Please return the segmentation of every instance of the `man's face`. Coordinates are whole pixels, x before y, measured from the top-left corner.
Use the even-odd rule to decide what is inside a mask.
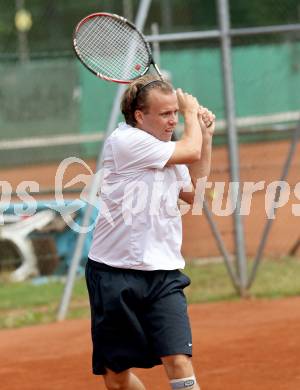
[[[162,141],[170,141],[173,132],[178,122],[178,108],[177,97],[175,93],[164,93],[156,89],[154,89],[149,92],[148,99],[148,106],[145,112],[137,110],[136,113],[137,127],[147,132]]]

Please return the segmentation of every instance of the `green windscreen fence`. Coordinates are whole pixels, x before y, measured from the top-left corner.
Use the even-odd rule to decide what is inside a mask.
[[[2,140],[36,137],[54,137],[64,135],[84,135],[104,133],[107,125],[118,85],[99,80],[91,74],[75,59],[54,59],[50,60],[34,60],[24,65],[6,62],[0,63],[0,165],[5,166],[20,164],[53,161],[74,155],[84,158],[97,156],[100,142],[89,142],[73,143],[46,147],[9,150],[1,147]],[[297,41],[281,44],[237,46],[233,49],[232,58],[237,117],[252,117],[300,111],[300,45]],[[192,49],[165,50],[161,47],[161,68],[168,71],[175,87],[180,87],[197,96],[200,102],[215,112],[218,120],[225,118],[220,48],[216,47]]]
[[[287,43],[284,44],[242,47],[235,48],[233,52],[233,64],[235,89],[236,109],[236,113],[238,117],[264,115],[300,110],[300,43]]]
[[[23,65],[16,63],[0,63],[0,136],[1,140],[16,140],[21,138],[46,137],[64,134],[80,134],[80,116],[79,77],[76,63],[72,60],[35,60]],[[74,149],[64,145],[64,147],[57,146],[55,147],[31,148],[11,150],[1,150],[0,159],[0,165],[7,165],[20,163],[46,161],[58,159],[69,150]]]
[[[300,43],[295,43],[289,44],[259,45],[235,47],[232,52],[233,74],[235,88],[236,112],[238,117],[252,117],[300,111]],[[200,102],[214,111],[219,120],[225,118],[225,108],[223,94],[223,87],[221,63],[221,54],[219,48],[200,49],[161,51],[161,68],[167,70],[175,87],[181,87],[198,97]],[[84,67],[80,67],[82,91],[81,114],[81,131],[88,133],[97,129],[105,129],[109,116],[110,109],[112,105],[112,96],[116,91],[116,87],[113,83],[98,82]],[[95,145],[87,145],[85,149],[89,156],[96,151]]]

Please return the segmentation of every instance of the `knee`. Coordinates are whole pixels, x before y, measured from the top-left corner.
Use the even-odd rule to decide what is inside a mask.
[[[194,375],[193,369],[191,361],[189,357],[185,355],[173,355],[175,356],[171,356],[163,358],[163,362],[165,366],[168,376],[171,379],[187,377]]]
[[[127,389],[127,383],[122,381],[116,380],[105,380],[105,383],[107,390],[120,390]]]
[[[129,381],[129,373],[127,372],[125,373],[115,374],[109,373],[104,376],[105,385],[108,390],[120,390],[127,389]]]

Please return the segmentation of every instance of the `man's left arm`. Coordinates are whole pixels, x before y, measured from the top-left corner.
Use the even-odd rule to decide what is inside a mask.
[[[201,107],[198,115],[202,133],[202,142],[201,157],[199,161],[193,163],[188,165],[189,172],[191,177],[192,183],[190,191],[181,191],[179,197],[182,200],[190,204],[192,204],[194,200],[196,184],[197,184],[197,180],[206,178],[209,176],[211,167],[212,141],[213,136],[215,128],[215,115],[210,111],[205,108]]]

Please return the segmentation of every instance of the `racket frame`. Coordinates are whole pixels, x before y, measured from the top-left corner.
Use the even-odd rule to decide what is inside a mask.
[[[103,12],[97,12],[89,15],[83,18],[76,26],[73,33],[73,46],[75,53],[77,57],[84,66],[91,72],[99,78],[108,81],[124,84],[128,84],[132,82],[132,81],[141,77],[148,72],[148,70],[152,64],[161,79],[163,79],[160,71],[158,67],[154,62],[150,47],[148,43],[143,35],[136,27],[136,26],[125,18],[116,14],[107,13]],[[108,17],[116,19],[130,26],[130,28],[136,31],[141,38],[144,43],[147,53],[148,51],[149,61],[144,71],[137,76],[133,78],[128,80],[124,80],[111,78],[99,72],[97,72],[88,66],[82,58],[77,44],[77,40],[76,36],[82,25],[91,19],[96,17]]]

